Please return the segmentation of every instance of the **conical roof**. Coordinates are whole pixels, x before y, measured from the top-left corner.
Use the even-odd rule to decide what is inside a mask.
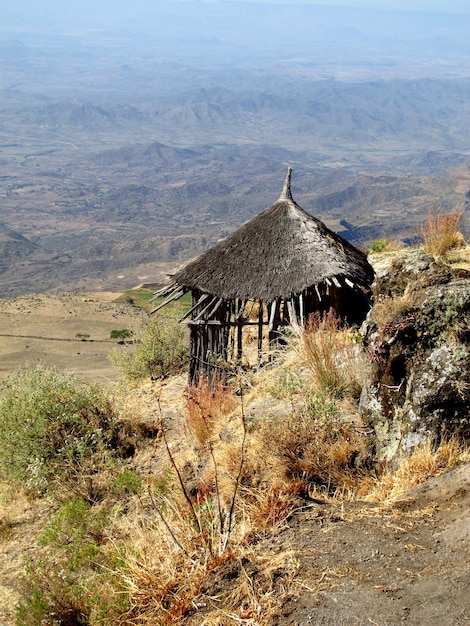
[[[289,168],[282,192],[278,200],[242,226],[229,236],[184,266],[174,277],[174,283],[185,289],[195,289],[227,299],[237,298],[270,301],[299,294],[305,289],[333,279],[341,284],[345,281],[367,287],[372,283],[374,272],[365,255],[346,240],[328,229],[322,222],[306,212],[296,204],[291,195],[291,168]]]

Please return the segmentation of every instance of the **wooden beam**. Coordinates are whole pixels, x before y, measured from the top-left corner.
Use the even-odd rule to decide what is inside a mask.
[[[183,288],[179,288],[173,292],[170,296],[159,305],[152,310],[151,310],[150,314],[153,314],[171,302],[178,299],[184,295],[186,293],[187,289]]]
[[[303,291],[299,296],[299,304],[300,316],[301,326],[304,327],[304,308]]]
[[[271,304],[271,308],[269,317],[268,332],[270,333],[273,331],[276,312],[279,304],[279,300],[274,300]]]
[[[213,296],[212,300],[206,305],[194,319],[194,321],[198,321],[204,314],[214,303],[214,302],[218,300],[218,298],[217,296]]]
[[[240,306],[237,314],[235,318],[237,321],[241,318],[245,308],[247,301],[248,300],[239,300],[240,303],[241,301],[241,306]]]
[[[259,300],[258,323],[258,367],[261,363],[262,357],[263,330],[263,302]]]
[[[287,300],[287,304],[290,320],[290,322],[295,332],[300,333],[300,327],[299,327],[294,304],[291,298]]]
[[[208,314],[208,318],[211,318],[215,313],[223,302],[224,301],[223,298],[218,298],[216,302],[214,307],[212,308]]]
[[[171,284],[164,287],[154,293],[150,301],[151,302],[155,301],[155,300],[166,296],[173,291],[179,287],[174,283],[171,283]]]
[[[251,300],[251,304],[250,305],[245,318],[247,320],[249,320],[251,316],[251,314],[255,304],[255,300]],[[250,302],[250,301],[247,301],[247,303]],[[245,323],[247,323],[246,321]]]
[[[193,313],[209,296],[210,298],[210,294],[203,294],[198,300],[196,304],[182,317],[179,319],[179,323],[183,321]]]

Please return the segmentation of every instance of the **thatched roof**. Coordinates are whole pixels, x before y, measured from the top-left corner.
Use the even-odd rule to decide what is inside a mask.
[[[291,168],[289,168],[281,195],[276,202],[246,223],[229,236],[190,262],[174,276],[173,283],[186,290],[195,289],[226,299],[240,298],[273,301],[279,298],[287,298],[300,293],[305,289],[321,283],[332,281],[336,284],[352,283],[368,287],[373,279],[373,270],[364,254],[343,238],[330,230],[319,220],[306,212],[296,204],[291,195]]]

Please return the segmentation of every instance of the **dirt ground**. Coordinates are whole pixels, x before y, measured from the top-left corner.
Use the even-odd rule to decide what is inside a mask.
[[[293,546],[306,582],[305,594],[285,607],[285,615],[277,623],[291,626],[308,624],[333,626],[360,625],[397,626],[403,624],[426,626],[458,626],[470,623],[470,465],[466,464],[436,478],[431,479],[406,494],[393,505],[346,504],[335,507],[314,506],[311,512],[297,516],[293,522],[276,540],[276,544]],[[325,590],[317,593],[319,577]]]
[[[373,503],[365,502],[310,502],[271,537],[264,539],[266,555],[290,552],[298,563],[297,591],[271,621],[270,625],[303,626],[397,626],[402,624],[417,626],[462,626],[470,622],[470,463],[423,483],[394,502]],[[112,329],[137,328],[143,315],[131,307],[113,302],[117,294],[78,295],[74,294],[23,296],[0,302],[0,378],[20,365],[40,363],[57,366],[91,380],[112,381],[117,377],[106,355],[114,342],[108,339]],[[18,501],[0,502],[0,521],[7,519],[9,532],[0,535],[0,626],[14,625],[14,607],[19,598],[16,579],[25,555],[34,555],[34,543],[31,539],[49,513],[47,502],[18,497]],[[165,393],[164,414],[170,419],[181,396],[185,378],[174,380]],[[191,616],[190,623],[204,626],[204,613],[202,609]],[[221,581],[222,572],[214,572],[214,585],[231,585],[231,577]],[[89,342],[76,339],[77,332],[90,334]],[[238,623],[255,626],[257,621],[239,619]],[[211,588],[208,584],[206,606],[211,604]],[[150,397],[150,390],[142,389]]]
[[[372,504],[364,502],[328,504],[314,503],[306,510],[300,512],[276,535],[264,540],[257,552],[274,561],[278,554],[297,561],[298,571],[290,597],[267,623],[271,626],[395,626],[462,626],[470,623],[470,540],[470,464],[465,464],[426,482],[405,494],[395,503]],[[215,572],[198,601],[199,606],[216,606],[218,593],[230,586],[236,578],[247,574],[232,569]],[[204,626],[203,609],[184,622],[192,626]],[[256,626],[258,622],[252,619],[242,620],[236,614],[232,620],[223,621],[223,626],[237,622],[251,626]],[[264,574],[255,570],[249,572],[255,594],[257,577]]]
[[[26,295],[10,299],[0,299],[0,379],[4,378],[11,372],[20,367],[42,365],[54,367],[58,366],[61,370],[88,380],[103,382],[116,380],[117,374],[108,358],[108,353],[116,344],[116,340],[110,340],[111,331],[127,328],[134,331],[139,329],[145,314],[130,305],[114,302],[120,294],[104,292],[93,294],[81,294],[69,293]],[[84,339],[79,336],[90,335]]]

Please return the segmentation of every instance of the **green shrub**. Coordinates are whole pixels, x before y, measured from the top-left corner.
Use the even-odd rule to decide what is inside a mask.
[[[0,397],[0,439],[2,443],[0,458],[0,477],[13,484],[22,484],[39,493],[47,491],[55,478],[63,483],[77,475],[85,465],[96,473],[96,464],[103,463],[103,452],[115,447],[118,436],[118,423],[111,404],[101,388],[84,384],[74,377],[62,374],[54,370],[39,367],[19,371],[11,375],[2,386]]]
[[[27,563],[22,581],[22,598],[17,610],[17,626],[34,626],[38,624],[69,625],[114,623],[113,616],[126,608],[126,595],[122,589],[116,588],[110,569],[114,566],[112,553],[106,548],[105,535],[111,514],[77,497],[73,497],[64,502],[48,523],[38,542],[41,549],[41,556]]]
[[[370,247],[370,252],[377,254],[382,252],[386,249],[390,242],[387,238],[383,238],[381,239],[375,240],[371,242]]]
[[[123,469],[115,478],[114,482],[114,486],[116,490],[119,494],[136,494],[140,493],[142,489],[143,483],[141,476],[137,472],[127,469]]]
[[[123,342],[127,339],[129,339],[133,336],[134,332],[128,329],[122,329],[120,330],[112,330],[110,334],[110,338],[113,339],[117,339],[121,342]]]
[[[133,381],[139,381],[146,378],[161,379],[180,372],[186,366],[188,349],[185,339],[184,328],[178,324],[175,318],[159,316],[153,316],[149,321],[144,330],[140,341],[135,346],[113,350],[110,354],[111,361],[126,379]]]

